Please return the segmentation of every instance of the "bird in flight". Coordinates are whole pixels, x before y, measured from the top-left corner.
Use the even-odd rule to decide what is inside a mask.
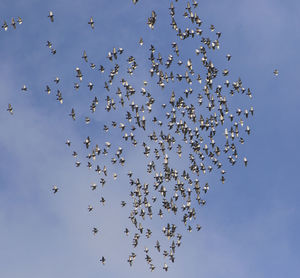
[[[8,104],[7,112],[8,111],[12,116],[13,114],[13,108],[11,104]]]
[[[248,162],[242,151],[241,145],[245,144],[250,133],[249,122],[254,113],[254,109],[251,105],[239,106],[238,102],[230,100],[238,95],[248,99],[252,99],[252,92],[240,78],[232,79],[230,67],[231,54],[220,54],[225,66],[219,68],[213,62],[224,36],[215,25],[202,22],[197,0],[192,0],[178,5],[176,0],[171,2],[166,11],[167,18],[159,22],[160,11],[150,8],[151,13],[144,20],[144,30],[136,34],[135,49],[130,53],[124,45],[112,45],[102,53],[102,57],[95,56],[96,44],[82,45],[78,51],[78,56],[71,60],[78,65],[72,65],[70,77],[62,73],[62,80],[57,76],[50,85],[43,84],[44,91],[48,94],[47,101],[52,101],[51,88],[57,92],[56,97],[63,115],[81,131],[78,136],[81,141],[78,147],[76,137],[72,139],[72,149],[65,148],[70,153],[73,167],[81,171],[89,171],[91,179],[86,186],[101,204],[93,207],[94,201],[87,202],[84,207],[84,211],[88,210],[90,219],[94,216],[98,208],[103,211],[112,204],[107,195],[99,197],[98,191],[111,190],[115,192],[119,190],[118,186],[126,187],[126,179],[129,183],[128,196],[116,201],[117,208],[128,215],[126,226],[121,229],[122,236],[132,241],[132,248],[144,248],[145,260],[151,272],[157,269],[153,264],[154,252],[162,257],[164,263],[162,267],[166,272],[174,261],[177,248],[181,246],[183,239],[181,232],[190,233],[202,230],[197,218],[201,213],[200,209],[207,204],[206,198],[210,192],[211,184],[207,182],[214,177],[216,182],[225,183],[230,166],[239,165],[240,160],[246,167]],[[168,18],[167,31],[160,35],[158,44],[152,36],[165,22]],[[17,23],[22,24],[22,18],[12,19],[10,28],[5,20],[2,29],[7,30],[16,29]],[[52,55],[50,59],[57,59],[55,40],[45,43]],[[131,267],[139,253],[130,251],[126,259]],[[94,29],[94,20],[91,16],[87,24],[82,22],[84,30]],[[158,219],[161,224],[161,230],[151,227],[151,219]],[[9,103],[7,111],[13,115],[13,107]],[[48,17],[54,23],[54,15],[50,10]],[[95,236],[98,232],[98,228],[92,226],[92,231]],[[52,190],[54,194],[58,192],[58,186],[53,186]],[[103,255],[100,260],[104,266],[106,260]],[[66,140],[67,147],[71,147],[71,140]],[[28,91],[25,84],[20,90]],[[68,84],[74,92],[68,92]],[[137,4],[139,0],[132,0],[133,4]],[[51,28],[55,28],[57,24],[50,24]],[[27,83],[30,90],[35,87]],[[31,94],[23,94],[24,99]],[[277,68],[273,73],[278,76]],[[59,22],[56,14],[55,21]]]
[[[54,15],[52,11],[49,11],[49,13],[48,17],[49,17],[51,22],[54,22]]]
[[[102,259],[101,257],[100,262],[102,262],[103,266],[105,264],[106,260],[104,256],[102,256]]]
[[[59,189],[55,184],[52,189],[52,190],[54,194],[58,192]]]
[[[88,23],[91,27],[93,30],[94,28],[94,21],[92,17],[90,17],[90,19]]]

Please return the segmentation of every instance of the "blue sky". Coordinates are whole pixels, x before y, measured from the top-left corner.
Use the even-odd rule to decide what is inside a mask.
[[[135,57],[139,66],[135,74],[127,79],[134,87],[140,88],[144,79],[151,81],[148,72],[148,47],[152,42],[165,57],[171,52],[170,43],[176,38],[169,25],[168,2],[140,0],[136,6],[130,0],[93,1],[10,1],[2,0],[0,4],[1,25],[20,15],[24,22],[14,30],[10,27],[7,32],[0,30],[0,106],[1,129],[0,142],[0,277],[119,277],[123,276],[140,277],[182,277],[186,275],[193,277],[295,277],[299,276],[299,191],[298,167],[300,163],[298,146],[299,126],[298,104],[300,100],[297,83],[299,72],[298,65],[299,21],[300,1],[243,0],[217,1],[199,1],[197,12],[203,22],[203,29],[209,36],[209,26],[213,23],[222,34],[219,54],[211,54],[217,67],[230,69],[230,81],[242,77],[244,86],[252,88],[253,100],[232,99],[233,106],[253,106],[255,116],[249,122],[251,134],[241,149],[241,157],[247,156],[249,163],[246,168],[240,163],[234,167],[228,166],[224,185],[219,182],[219,174],[209,178],[213,185],[206,197],[207,205],[198,211],[198,220],[203,228],[201,232],[183,233],[182,247],[177,250],[175,264],[167,261],[170,268],[167,273],[162,270],[163,258],[154,253],[152,257],[157,268],[152,274],[144,260],[143,248],[148,241],[141,241],[134,266],[130,268],[126,260],[132,250],[131,239],[123,235],[123,228],[130,225],[128,218],[129,207],[121,209],[120,200],[130,201],[128,195],[130,188],[123,168],[116,169],[121,177],[94,193],[89,186],[98,179],[86,166],[83,141],[89,134],[94,142],[111,141],[114,148],[120,144],[119,133],[106,134],[102,129],[103,124],[121,116],[117,113],[102,112],[106,94],[99,71],[91,71],[81,58],[84,49],[97,66],[103,63],[109,71],[113,66],[105,58],[114,46],[125,48],[123,62],[130,54]],[[124,148],[126,162],[146,181],[147,177],[139,161],[144,158],[131,148]],[[187,58],[201,42],[194,40],[179,43],[182,55]],[[153,84],[148,86],[153,95],[158,94],[157,102],[169,100],[167,87],[163,92]],[[77,65],[84,74],[82,89],[77,92],[73,88]],[[153,31],[145,24],[153,9],[157,14],[157,22]],[[96,115],[89,113],[89,106],[96,93],[100,100]],[[159,234],[164,221],[154,220],[150,224],[154,234]],[[77,150],[83,166],[76,168],[71,152]],[[57,102],[55,94],[59,87],[65,100],[62,105]],[[46,45],[47,40],[52,42],[58,54],[52,55]],[[76,123],[68,116],[73,106],[78,113]],[[95,82],[95,90],[91,94],[86,86],[89,81]],[[103,208],[97,203],[102,195],[108,200]],[[92,15],[96,23],[93,31],[87,23]],[[59,193],[53,195],[51,189],[55,183],[60,187]],[[55,19],[52,24],[47,16],[50,10],[54,11]],[[174,2],[178,8],[178,16],[183,14],[183,4]],[[14,106],[13,117],[6,110],[9,102]],[[83,120],[86,115],[91,116],[91,125],[85,125]],[[93,213],[89,214],[86,207],[90,204],[96,205]],[[100,228],[99,234],[95,236],[91,232],[94,225]],[[103,254],[108,260],[104,267],[99,260]],[[229,65],[224,58],[227,53],[233,55]],[[47,84],[52,88],[51,94],[47,95],[44,91]],[[144,48],[137,45],[141,36],[145,42]],[[73,146],[68,149],[64,142],[69,138]],[[184,167],[185,161],[178,160],[176,167]],[[58,87],[53,81],[58,75],[61,80]],[[277,77],[272,74],[275,67],[280,71]],[[25,83],[29,92],[20,92]]]

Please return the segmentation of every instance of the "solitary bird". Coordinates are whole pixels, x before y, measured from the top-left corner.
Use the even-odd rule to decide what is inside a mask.
[[[2,27],[6,32],[8,28],[8,25],[6,21],[5,20],[2,26]]]
[[[70,147],[71,143],[72,142],[68,139],[65,144]]]
[[[82,58],[86,61],[84,62],[88,62],[86,51],[84,50]]]
[[[97,232],[98,234],[98,230],[95,226],[93,229],[93,233],[95,236]]]
[[[13,114],[13,108],[11,104],[8,104],[7,112],[8,111],[12,116]]]
[[[54,22],[54,15],[52,11],[49,11],[49,13],[48,17],[50,18],[51,22]]]
[[[27,92],[27,86],[26,85],[22,85],[24,86],[20,89],[25,92],[26,90]]]
[[[51,90],[49,86],[47,84],[45,91],[46,92],[48,93],[46,94],[50,94],[51,92]]]
[[[92,29],[94,29],[94,22],[92,17],[91,17],[88,23],[89,24],[90,24]]]
[[[165,271],[168,271],[168,266],[165,262],[163,268]]]
[[[100,258],[100,262],[102,262],[103,266],[105,264],[106,260],[103,255],[101,259]]]
[[[68,115],[71,116],[74,121],[76,120],[75,113],[74,107],[73,109],[72,107],[71,113]]]
[[[52,189],[52,190],[54,194],[58,192],[59,189],[58,188],[55,184]]]
[[[12,18],[11,22],[11,26],[12,25],[15,30],[16,28],[16,23],[14,19],[15,18]]]

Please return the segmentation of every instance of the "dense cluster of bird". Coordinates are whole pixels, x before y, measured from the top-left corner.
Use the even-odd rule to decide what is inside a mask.
[[[210,25],[207,31],[213,34],[213,38],[203,36],[206,31],[202,29],[202,22],[196,11],[199,4],[195,0],[186,3],[183,18],[191,27],[181,28],[182,21],[177,19],[175,5],[171,2],[169,9],[171,27],[177,36],[170,44],[169,53],[163,54],[153,44],[148,43],[149,80],[143,80],[141,90],[134,88],[130,81],[138,69],[138,60],[133,56],[124,57],[124,48],[115,47],[109,51],[103,64],[97,65],[92,62],[84,49],[81,58],[90,70],[99,69],[107,95],[94,96],[89,108],[91,115],[83,117],[86,124],[90,124],[100,103],[110,115],[103,127],[104,132],[110,134],[111,138],[122,138],[115,142],[104,141],[91,135],[85,136],[81,150],[72,150],[72,156],[76,159],[75,166],[80,168],[83,164],[78,157],[78,153],[85,153],[87,169],[93,169],[99,176],[99,182],[103,187],[108,183],[118,178],[118,169],[125,167],[130,187],[129,197],[132,201],[128,216],[133,228],[124,227],[125,236],[132,236],[132,246],[136,249],[142,239],[151,243],[144,250],[146,262],[152,272],[156,267],[152,257],[152,251],[162,254],[164,261],[162,268],[168,272],[167,259],[174,264],[176,250],[181,244],[184,232],[182,226],[188,232],[201,230],[201,226],[197,221],[199,208],[206,204],[205,196],[211,187],[206,176],[210,173],[220,173],[220,182],[224,184],[227,165],[235,165],[240,156],[238,152],[239,144],[244,144],[251,130],[247,122],[254,113],[252,106],[234,108],[228,99],[237,95],[252,98],[252,90],[244,88],[242,80],[228,81],[230,72],[228,68],[220,70],[214,65],[209,56],[211,52],[219,49],[221,32],[216,32],[215,25]],[[88,70],[84,71],[78,65],[75,69],[74,80],[74,89],[78,92],[89,75]],[[163,221],[162,234],[157,238],[153,238],[154,232],[148,221],[155,218]],[[143,171],[134,169],[137,163],[128,163],[125,154],[133,149]],[[185,50],[183,41],[194,39],[200,46],[192,53]],[[153,10],[146,23],[152,31],[157,21],[157,13]],[[74,106],[67,114],[74,121],[79,120]],[[86,85],[90,92],[95,92],[96,82],[89,80]],[[137,256],[135,252],[130,252],[127,262],[132,266]],[[63,105],[63,95],[58,87],[56,91],[57,101]],[[144,39],[140,38],[136,46],[146,48]],[[91,16],[88,23],[93,30],[96,24]],[[55,54],[52,42],[47,41],[47,47]],[[50,95],[52,90],[47,83],[45,92]],[[52,189],[53,193],[59,192],[59,187],[55,184]],[[7,111],[13,115],[13,107],[9,103]],[[121,208],[129,208],[125,200],[121,202]],[[48,17],[54,23],[54,15],[50,10]],[[87,207],[88,212],[92,212],[94,207],[90,203]],[[93,227],[92,233],[97,236],[99,228]],[[104,265],[107,260],[103,255],[99,261]],[[92,192],[97,189],[97,182],[91,185]],[[247,167],[248,161],[245,156],[241,162]],[[103,206],[106,201],[102,195],[99,201]],[[226,63],[231,60],[231,54],[226,54]],[[58,86],[60,78],[56,77],[54,83]],[[68,138],[66,145],[71,148],[72,144]],[[155,89],[150,93],[149,83]],[[20,90],[28,91],[25,84]],[[2,28],[7,29],[6,21]],[[139,0],[132,0],[135,5]],[[273,73],[278,76],[278,69]],[[158,93],[155,86],[161,89]],[[193,59],[185,55],[195,56]],[[149,176],[153,182],[148,182]],[[15,28],[14,20],[11,25]],[[23,23],[19,17],[18,22]]]
[[[222,153],[226,154],[230,164],[234,165],[238,158],[238,147],[237,142],[244,145],[243,127],[245,134],[250,135],[250,126],[244,125],[250,114],[254,113],[253,106],[243,110],[239,108],[232,114],[229,109],[229,105],[226,95],[244,94],[251,99],[252,95],[250,89],[244,89],[241,79],[231,83],[227,78],[222,86],[213,84],[217,79],[219,71],[208,58],[208,51],[219,49],[221,32],[216,32],[216,38],[202,37],[201,20],[193,9],[197,8],[197,2],[193,1],[192,7],[188,2],[184,15],[197,28],[181,30],[175,20],[175,8],[172,2],[170,6],[171,25],[180,41],[199,37],[202,45],[194,51],[204,70],[204,75],[194,71],[199,65],[190,58],[184,63],[180,58],[179,44],[174,40],[170,45],[177,58],[169,53],[164,64],[161,52],[156,55],[157,49],[151,44],[149,50],[150,76],[161,89],[165,88],[169,82],[176,83],[185,83],[186,88],[181,92],[170,91],[169,104],[160,103],[161,109],[165,111],[165,115],[159,112],[151,117],[153,104],[159,103],[161,96],[154,96],[146,89],[149,81],[144,81],[140,93],[145,99],[141,102],[136,90],[124,77],[119,78],[124,90],[117,86],[116,93],[119,99],[119,105],[111,94],[113,83],[119,73],[121,67],[119,63],[115,63],[108,75],[108,79],[104,81],[104,87],[108,93],[105,99],[105,108],[106,112],[118,111],[118,119],[122,120],[121,113],[124,109],[124,118],[128,123],[113,121],[104,125],[103,130],[108,133],[111,125],[114,129],[119,127],[123,140],[136,148],[140,145],[146,160],[145,171],[154,178],[152,187],[147,183],[142,182],[142,178],[138,177],[130,164],[128,174],[129,182],[132,187],[130,194],[133,206],[129,214],[129,218],[133,225],[133,230],[125,227],[124,232],[126,236],[132,235],[132,242],[133,248],[137,247],[143,234],[147,240],[152,236],[153,231],[142,222],[157,216],[162,219],[172,214],[182,221],[188,232],[201,230],[201,225],[196,223],[197,213],[197,205],[204,206],[206,202],[202,193],[206,194],[210,187],[209,183],[199,178],[201,173],[204,174],[219,170],[221,174],[220,182],[225,183],[225,171],[222,160]],[[87,151],[87,168],[94,169],[101,176],[100,183],[103,187],[110,179],[117,179],[118,175],[115,171],[109,175],[108,166],[97,164],[97,157],[101,157],[100,162],[104,161],[108,154],[112,154],[111,164],[124,166],[126,162],[123,150],[129,147],[118,146],[114,155],[111,151],[112,145],[109,141],[100,146],[96,143],[91,150],[92,139],[88,135],[83,143]],[[173,263],[175,259],[175,251],[181,244],[182,235],[179,231],[178,224],[166,222],[162,229],[163,236],[172,244],[163,250],[161,240],[156,239],[154,248]],[[111,62],[119,61],[124,48],[113,48],[107,55],[107,59]],[[170,157],[174,157],[173,152],[188,165],[181,171],[172,166]],[[126,71],[129,76],[133,75],[138,66],[135,57],[129,56],[126,60],[129,66]],[[145,260],[149,265],[151,272],[155,269],[149,248],[145,247]],[[78,91],[83,80],[83,73],[77,66],[75,87]],[[229,120],[229,127],[223,129],[225,144],[220,146],[221,139],[217,134],[218,126],[225,126]],[[157,17],[157,12],[153,11],[147,21],[147,25],[153,30]],[[90,107],[91,113],[95,113],[99,100],[95,95]],[[136,252],[131,252],[127,261],[131,267],[136,257]],[[77,116],[73,107],[68,115],[75,121]],[[229,69],[224,69],[221,74],[225,79],[229,74]],[[88,64],[88,55],[84,49],[82,58]],[[87,86],[91,92],[94,88],[94,82],[88,82]],[[199,86],[202,82],[202,75],[205,83],[202,89],[203,93],[199,92]],[[134,132],[138,129],[143,131],[139,133],[140,143]],[[94,22],[92,16],[88,23],[94,29]],[[170,69],[181,68],[185,64],[185,69],[174,72]],[[104,74],[105,70],[103,65],[99,65],[99,71]],[[168,271],[168,265],[164,261],[163,270]],[[102,196],[99,202],[104,205],[106,199]],[[86,124],[90,124],[91,119],[87,116],[85,120]],[[76,168],[81,166],[81,161],[75,161]],[[213,33],[216,27],[212,24],[209,29]],[[139,45],[144,46],[144,40],[140,37]],[[93,205],[88,205],[88,212],[93,211]],[[194,101],[195,91],[198,91],[197,102]],[[96,68],[95,63],[90,63],[91,70]],[[126,201],[121,201],[121,208],[127,205]],[[228,54],[225,60],[230,61],[232,55]],[[248,162],[245,156],[243,160],[245,167]],[[100,261],[104,264],[106,260],[103,255]],[[97,187],[96,182],[91,187],[94,191]],[[94,227],[92,233],[97,234],[98,229]],[[77,158],[77,152],[73,151],[73,156]],[[70,146],[70,140],[65,143]],[[204,105],[207,101],[206,112]],[[58,190],[55,186],[54,193]],[[177,59],[177,65],[173,64]],[[47,86],[47,92],[51,91]],[[199,84],[193,87],[194,83]]]
[[[46,45],[50,50],[53,55],[57,54],[56,53],[56,50],[54,49],[53,44],[49,41],[48,40]]]
[[[10,25],[14,28],[12,29],[16,29],[17,25],[18,22],[19,25],[22,24],[23,21],[22,20],[19,16],[16,20],[13,18],[12,17]],[[5,20],[2,26],[1,26],[4,31],[7,31],[9,27],[8,23]]]

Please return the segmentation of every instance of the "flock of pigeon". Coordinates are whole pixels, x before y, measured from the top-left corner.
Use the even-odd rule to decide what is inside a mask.
[[[171,27],[177,38],[170,43],[170,53],[164,55],[151,43],[147,45],[141,37],[136,46],[148,52],[147,59],[149,73],[142,82],[142,88],[136,89],[130,83],[138,69],[138,60],[133,56],[124,57],[126,52],[122,47],[114,48],[109,52],[103,65],[97,65],[91,62],[85,50],[82,55],[84,66],[88,65],[86,72],[76,66],[74,80],[74,90],[79,91],[89,75],[88,70],[99,70],[104,82],[101,90],[105,90],[106,94],[95,95],[89,107],[91,115],[84,118],[85,124],[90,124],[100,103],[104,103],[103,109],[110,113],[102,130],[113,138],[120,138],[118,143],[105,142],[90,135],[83,139],[82,150],[72,151],[72,156],[76,159],[75,166],[79,167],[84,164],[78,160],[78,153],[84,153],[87,160],[86,165],[88,169],[93,169],[99,176],[99,184],[103,186],[119,177],[116,169],[126,168],[130,189],[129,195],[132,200],[129,215],[131,227],[124,227],[125,236],[131,236],[133,250],[129,253],[127,261],[132,266],[137,255],[135,251],[141,240],[155,243],[144,248],[145,259],[151,271],[156,268],[151,253],[157,252],[163,255],[163,269],[167,272],[169,261],[174,264],[176,249],[180,247],[184,232],[201,231],[201,226],[197,221],[200,207],[206,204],[205,196],[211,187],[206,177],[210,173],[220,174],[220,182],[224,184],[227,168],[236,164],[240,157],[238,153],[239,145],[244,143],[251,130],[247,122],[254,113],[253,106],[233,108],[229,99],[236,96],[251,99],[253,94],[249,88],[244,88],[242,80],[228,81],[229,70],[226,68],[220,71],[212,62],[208,55],[220,48],[221,33],[216,31],[215,25],[210,25],[208,30],[202,30],[202,22],[196,12],[198,4],[195,0],[186,3],[183,18],[177,19],[176,6],[171,2],[169,9]],[[153,232],[148,220],[157,218],[163,222],[162,235],[158,238],[152,239]],[[127,163],[125,153],[129,150],[144,158],[139,158],[139,165],[144,171],[132,169],[132,163]],[[149,26],[150,32],[157,26],[157,13],[153,11],[145,23]],[[184,41],[196,40],[199,46],[192,53],[185,48]],[[78,120],[76,108],[72,108],[67,115],[74,121]],[[52,42],[47,41],[46,45],[54,56],[56,52]],[[58,102],[63,104],[63,97],[61,91],[57,89],[56,97]],[[93,94],[96,85],[90,80],[86,85]],[[92,16],[87,23],[93,29],[97,27]],[[91,184],[91,190],[97,192],[98,182]],[[56,19],[51,10],[48,16],[52,23]],[[8,104],[7,110],[11,115],[14,111],[12,105]],[[50,85],[46,85],[45,93],[50,94],[52,90]],[[54,194],[59,191],[59,187],[55,184],[52,189]],[[87,205],[87,210],[92,213],[94,205]],[[226,64],[232,59],[229,53],[225,58]],[[127,201],[121,201],[121,207],[128,207]],[[241,162],[247,167],[247,158],[243,157]],[[106,259],[102,254],[100,261],[104,266]],[[193,27],[181,27],[182,21]],[[92,233],[96,235],[100,229],[94,227]],[[11,25],[16,29],[16,21],[12,18]],[[102,196],[99,201],[103,206],[106,201]],[[5,21],[2,27],[6,32],[8,25]],[[202,35],[207,32],[212,34],[212,38]],[[71,148],[72,144],[68,138],[66,145]],[[58,76],[54,81],[58,85],[60,80]],[[28,91],[25,84],[20,90]],[[144,182],[149,176],[152,182]],[[21,25],[22,19],[18,18],[17,22]],[[184,58],[187,54],[195,58]],[[278,75],[278,70],[274,70],[274,75]],[[139,0],[133,0],[134,5]]]

